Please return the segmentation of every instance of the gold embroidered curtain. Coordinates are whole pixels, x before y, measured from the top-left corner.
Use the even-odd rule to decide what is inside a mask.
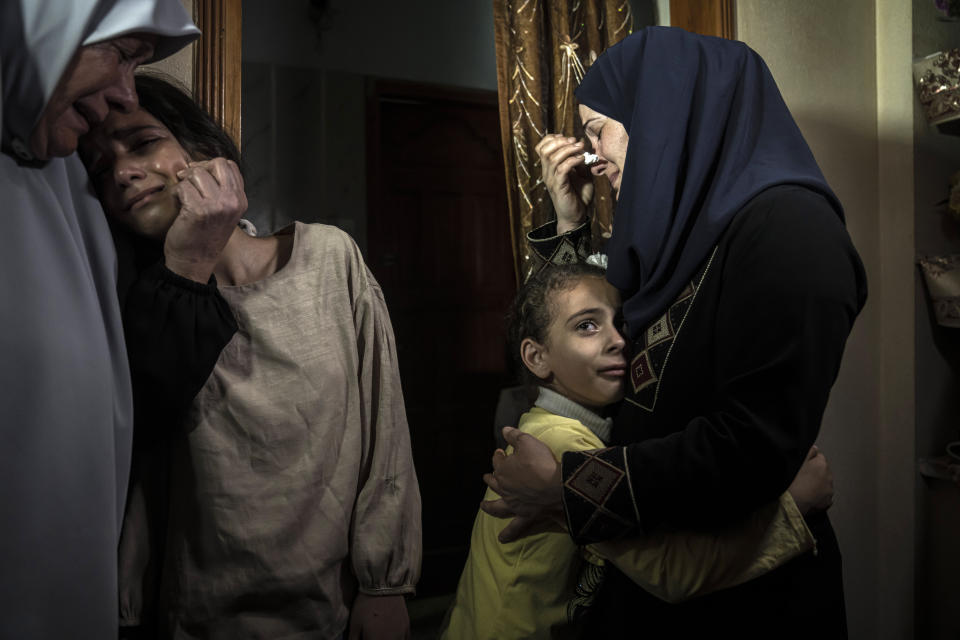
[[[604,49],[632,32],[633,20],[628,0],[493,0],[494,10],[500,118],[515,269],[519,283],[524,281],[534,266],[526,238],[528,231],[554,218],[553,208],[541,178],[540,162],[534,148],[545,133],[562,133],[580,138],[583,132],[573,93],[589,66]],[[597,180],[592,210],[592,244],[597,248],[609,236],[612,218],[613,197],[607,180]]]

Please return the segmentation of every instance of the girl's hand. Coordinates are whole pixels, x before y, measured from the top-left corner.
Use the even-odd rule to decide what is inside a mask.
[[[582,224],[586,216],[586,208],[594,194],[594,185],[592,177],[584,164],[583,154],[585,150],[584,142],[557,134],[547,134],[535,148],[541,160],[542,177],[557,214],[557,231],[560,235]]]
[[[165,263],[168,269],[184,277],[203,283],[208,281],[223,249],[248,205],[244,190],[243,180],[236,164],[224,158],[189,163],[187,168],[178,173],[181,182],[174,187],[174,192],[181,205],[180,211],[167,233],[164,245]]]

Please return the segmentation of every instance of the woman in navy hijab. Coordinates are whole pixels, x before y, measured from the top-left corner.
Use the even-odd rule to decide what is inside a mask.
[[[842,206],[826,182],[762,59],[743,43],[691,34],[679,29],[656,27],[637,32],[598,57],[577,91],[584,130],[600,159],[590,172],[607,177],[618,197],[613,233],[607,245],[608,279],[622,291],[625,327],[632,343],[625,398],[614,419],[614,447],[602,451],[565,453],[559,466],[537,439],[508,428],[504,435],[517,451],[507,458],[498,450],[486,482],[504,499],[482,505],[491,514],[514,518],[500,538],[519,538],[532,523],[561,510],[571,536],[581,544],[673,528],[717,530],[773,499],[787,488],[814,442],[850,329],[866,298],[865,271],[845,229]],[[681,604],[659,602],[610,567],[587,621],[592,637],[674,636],[731,631],[743,637],[816,633],[818,638],[847,636],[839,549],[826,512],[821,509],[806,516],[818,543],[817,550],[747,584]],[[546,182],[558,214],[555,235],[582,233],[591,188],[584,175],[583,144],[552,134],[538,145]]]

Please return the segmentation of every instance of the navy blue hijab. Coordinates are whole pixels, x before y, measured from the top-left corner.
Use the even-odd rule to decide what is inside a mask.
[[[611,47],[595,61],[576,92],[579,102],[623,124],[629,136],[612,236],[607,245],[609,281],[622,291],[624,316],[633,338],[667,309],[696,272],[740,209],[758,193],[776,184],[797,184],[823,194],[843,220],[842,206],[826,182],[762,58],[741,42],[692,34],[678,28],[647,27]]]

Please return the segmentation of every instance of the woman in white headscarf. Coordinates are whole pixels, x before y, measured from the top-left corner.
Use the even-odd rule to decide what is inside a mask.
[[[4,0],[0,5],[0,115],[3,151],[0,155],[0,216],[4,245],[0,257],[0,545],[0,638],[108,638],[117,636],[116,548],[129,471],[132,418],[130,378],[116,290],[116,255],[100,205],[89,190],[86,172],[74,153],[79,136],[113,109],[128,110],[136,106],[132,74],[138,64],[168,56],[199,35],[178,0]]]

